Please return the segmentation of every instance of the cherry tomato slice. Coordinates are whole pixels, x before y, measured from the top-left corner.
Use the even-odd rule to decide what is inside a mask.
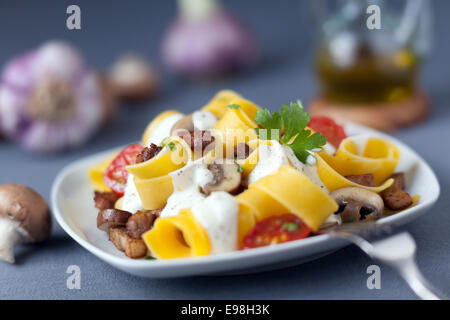
[[[257,223],[253,229],[246,235],[243,241],[243,249],[254,248],[295,240],[306,238],[311,233],[311,229],[299,218],[292,214],[283,214],[285,215],[271,217]]]
[[[136,155],[140,153],[143,149],[142,145],[137,144],[131,145],[122,150],[119,154],[111,163],[108,167],[103,176],[104,181],[107,186],[115,193],[119,196],[123,196],[124,193],[128,175],[128,171],[126,169],[126,165],[136,164]]]
[[[315,116],[317,117],[312,117],[308,126],[315,131],[319,132],[327,138],[328,142],[332,144],[335,148],[339,148],[341,141],[347,137],[347,136],[343,127],[335,122],[334,120],[328,117],[324,116]]]

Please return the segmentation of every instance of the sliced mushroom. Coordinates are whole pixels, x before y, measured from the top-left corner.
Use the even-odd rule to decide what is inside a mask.
[[[235,163],[225,163],[225,161],[231,161],[224,159],[215,159],[212,163],[208,165],[208,169],[213,173],[213,181],[207,184],[202,187],[203,192],[208,195],[212,192],[217,191],[224,191],[232,194],[238,192],[241,182],[241,173],[239,169],[240,167]]]
[[[125,227],[126,224],[131,215],[131,213],[124,211],[116,209],[106,209],[101,211],[100,211],[97,217],[97,227],[103,231],[107,231],[111,227],[115,228],[116,227]]]
[[[193,132],[194,130],[193,115],[192,113],[183,117],[175,123],[171,129],[170,135],[172,136],[183,135],[189,132]]]
[[[376,220],[382,216],[384,209],[383,199],[378,194],[363,188],[353,187],[348,187],[335,190],[331,193],[331,197],[338,203],[339,209],[335,214],[340,214],[343,223],[350,222],[365,221]]]

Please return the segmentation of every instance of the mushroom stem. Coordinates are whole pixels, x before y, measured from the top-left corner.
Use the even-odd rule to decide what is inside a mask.
[[[15,245],[19,242],[21,237],[17,229],[17,223],[11,220],[3,218],[0,218],[0,260],[2,260],[11,263],[15,263],[14,254],[14,249]]]

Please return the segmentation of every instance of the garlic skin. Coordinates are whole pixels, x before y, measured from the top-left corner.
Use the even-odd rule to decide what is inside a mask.
[[[101,87],[95,73],[87,68],[80,54],[66,42],[53,41],[44,44],[37,49],[19,56],[10,61],[3,70],[0,87],[0,131],[7,137],[17,141],[25,148],[31,151],[44,153],[57,151],[75,147],[84,143],[99,128],[102,123],[104,115]]]
[[[217,0],[179,0],[179,13],[175,20],[166,32],[162,45],[162,58],[166,65],[173,71],[181,74],[199,77],[208,77],[221,75],[242,69],[255,61],[258,54],[256,40],[246,27],[231,14],[224,9]]]

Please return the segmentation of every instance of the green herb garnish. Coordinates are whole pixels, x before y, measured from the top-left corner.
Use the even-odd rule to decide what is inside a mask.
[[[167,145],[171,151],[174,151],[175,149],[175,143],[173,142],[169,142]]]
[[[309,155],[316,149],[320,148],[326,144],[327,138],[318,132],[312,134],[311,130],[305,128],[310,120],[310,115],[303,108],[301,101],[299,100],[295,103],[291,102],[290,107],[285,104],[281,107],[280,111],[271,113],[268,109],[258,110],[254,119],[256,123],[262,127],[255,130],[260,139],[270,140],[274,139],[278,140],[283,144],[289,146],[294,152],[296,156],[301,162],[305,163]],[[284,135],[280,138],[280,133],[284,128]]]
[[[238,166],[237,172],[242,173],[243,172],[243,168],[240,166]]]
[[[238,109],[241,107],[239,105],[235,104],[231,104],[227,105],[227,108],[234,109]]]
[[[156,260],[156,258],[151,256],[148,256],[144,259],[147,260]]]
[[[284,223],[281,228],[283,230],[291,231],[295,231],[298,230],[299,226],[298,224],[294,222],[289,222],[291,223]]]

